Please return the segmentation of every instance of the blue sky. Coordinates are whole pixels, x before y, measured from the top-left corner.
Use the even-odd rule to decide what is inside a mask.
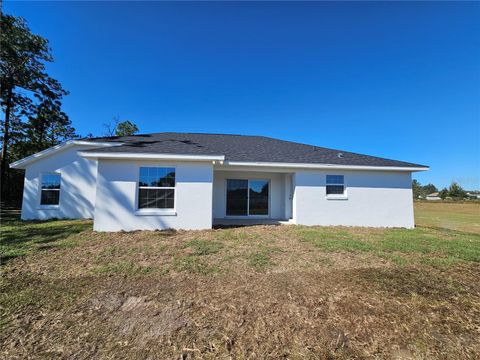
[[[469,189],[480,188],[480,23],[480,3],[407,2],[385,3],[265,2],[225,3],[103,2],[7,2],[3,3],[5,12],[26,18],[33,31],[49,39],[56,60],[48,69],[70,92],[63,105],[79,133],[101,135],[104,130],[101,125],[117,117],[135,122],[143,132],[178,131],[256,134],[430,165],[432,170],[414,175],[421,183],[432,182],[440,187],[447,186],[453,179]]]

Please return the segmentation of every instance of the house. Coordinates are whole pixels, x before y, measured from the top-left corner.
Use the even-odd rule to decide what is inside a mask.
[[[101,231],[176,229],[206,229],[215,224],[287,223],[309,225],[333,225],[414,228],[411,172],[427,170],[426,166],[259,136],[168,132],[132,136],[71,140],[28,157],[11,164],[11,168],[26,169],[21,218],[28,219],[71,218],[94,218],[94,230]]]
[[[439,198],[439,193],[437,192],[436,192],[426,195],[425,199],[430,201],[434,201],[441,200],[440,196]]]
[[[480,193],[477,191],[470,191],[466,193],[467,197],[469,197],[471,199],[480,199]]]

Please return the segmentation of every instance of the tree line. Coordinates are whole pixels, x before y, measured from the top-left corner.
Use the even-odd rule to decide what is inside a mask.
[[[54,61],[48,40],[31,32],[25,19],[2,13],[0,17],[0,105],[3,117],[0,121],[0,139],[1,143],[0,166],[0,194],[2,203],[18,205],[22,198],[23,186],[23,171],[8,168],[10,163],[70,139],[78,139],[84,137],[93,137],[92,133],[82,136],[78,134],[67,114],[62,109],[63,98],[70,93],[63,88],[60,82],[49,75],[46,69],[46,64]],[[114,123],[104,124],[106,136],[117,136],[132,135],[138,132],[137,126],[133,122],[114,119]]]
[[[412,190],[414,199],[425,199],[427,195],[434,193],[438,193],[438,197],[444,200],[448,198],[455,200],[461,200],[469,198],[468,194],[457,182],[452,182],[448,188],[444,188],[439,191],[433,184],[428,184],[423,186],[416,180],[412,180]]]

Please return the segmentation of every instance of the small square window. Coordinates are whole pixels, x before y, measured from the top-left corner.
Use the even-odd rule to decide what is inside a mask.
[[[326,178],[326,195],[344,195],[345,193],[344,179],[344,175],[327,175]]]
[[[61,178],[61,174],[43,174],[41,180],[41,188],[40,205],[59,205],[60,194]]]

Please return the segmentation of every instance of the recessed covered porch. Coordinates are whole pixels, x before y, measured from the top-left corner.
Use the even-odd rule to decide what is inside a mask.
[[[264,171],[223,167],[214,168],[213,193],[213,225],[239,226],[244,225],[271,224],[285,224],[293,222],[293,174],[284,172]]]

